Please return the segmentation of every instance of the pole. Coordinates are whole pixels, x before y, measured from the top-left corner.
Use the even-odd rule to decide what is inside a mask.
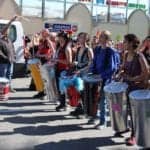
[[[91,16],[93,16],[93,3],[94,5],[93,1],[94,0],[91,0]]]
[[[110,10],[111,0],[108,0],[108,7],[107,18],[107,22],[110,22]]]
[[[64,18],[66,14],[66,0],[64,0]]]
[[[128,17],[128,0],[126,2],[126,18],[125,23],[127,23]]]
[[[42,17],[44,20],[45,14],[45,0],[42,0]]]
[[[19,3],[21,11],[21,15],[22,15],[23,7],[23,0],[20,0]]]

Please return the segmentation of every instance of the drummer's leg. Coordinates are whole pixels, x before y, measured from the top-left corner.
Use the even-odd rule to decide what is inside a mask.
[[[106,127],[106,101],[105,97],[104,92],[105,91],[101,90],[100,95],[100,102],[99,107],[100,105],[99,109],[100,107],[100,125],[105,125]]]

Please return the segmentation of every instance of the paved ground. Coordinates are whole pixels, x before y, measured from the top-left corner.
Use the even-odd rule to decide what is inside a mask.
[[[33,150],[31,149],[38,150],[125,150],[132,149],[134,150],[139,148],[135,147],[127,147],[124,143],[125,138],[117,138],[113,137],[113,132],[111,127],[105,128],[107,129],[101,130],[95,129],[93,125],[87,125],[87,118],[77,119],[68,115],[71,108],[64,112],[55,112],[55,105],[51,103],[46,100],[32,99],[32,96],[36,93],[34,92],[28,91],[29,81],[30,83],[30,78],[22,78],[20,79],[14,79],[13,84],[17,92],[10,94],[10,100],[6,101],[1,101],[0,104],[0,150]],[[126,133],[125,137],[129,136]]]

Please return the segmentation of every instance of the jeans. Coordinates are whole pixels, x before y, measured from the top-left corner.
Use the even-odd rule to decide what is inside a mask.
[[[100,124],[105,124],[106,122],[106,101],[103,89],[103,87],[100,93],[100,101],[99,105],[100,113]]]
[[[6,79],[7,77],[10,83],[12,78],[13,73],[13,69],[14,65],[15,64],[11,63],[7,65],[7,66]]]
[[[7,71],[8,65],[9,64],[0,64],[0,77],[2,77],[6,78]]]
[[[106,124],[106,119],[107,115],[106,114],[107,102],[105,101],[107,101],[105,97],[104,88],[105,85],[109,83],[110,83],[111,80],[109,79],[105,80],[103,80],[101,89],[100,94],[100,101],[99,105],[100,113],[100,124]]]

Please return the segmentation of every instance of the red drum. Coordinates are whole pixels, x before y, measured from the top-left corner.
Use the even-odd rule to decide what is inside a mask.
[[[9,96],[9,80],[5,78],[0,78],[0,99],[1,101],[8,100]]]
[[[96,116],[97,112],[98,104],[100,97],[100,92],[102,80],[100,76],[100,75],[89,74],[85,76],[83,76],[84,84],[84,99],[83,97],[84,101],[83,99],[84,103],[83,101],[84,109],[85,113],[90,116]]]

